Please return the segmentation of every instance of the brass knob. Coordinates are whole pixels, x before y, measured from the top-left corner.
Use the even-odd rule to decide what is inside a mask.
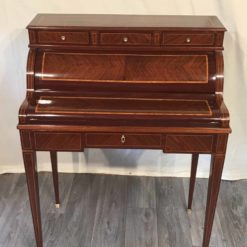
[[[191,38],[189,37],[186,38],[186,43],[190,43],[191,42]]]
[[[128,37],[123,37],[123,42],[126,43],[128,42]]]
[[[63,34],[61,37],[61,41],[62,39],[63,41],[67,39],[66,38]]]
[[[121,143],[125,143],[126,140],[125,135],[122,135],[121,138]]]

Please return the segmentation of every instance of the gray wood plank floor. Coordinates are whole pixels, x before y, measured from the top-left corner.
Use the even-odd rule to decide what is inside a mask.
[[[51,173],[40,173],[39,178],[44,247],[172,247],[201,247],[207,188],[207,179],[197,179],[193,204],[192,214],[187,215],[186,208],[189,178],[162,178],[80,174],[59,174],[60,197],[62,204],[60,209],[54,209],[54,196]],[[35,243],[25,177],[25,174],[5,174],[0,176],[0,247],[34,247]],[[210,247],[247,247],[247,180],[234,182],[222,181],[211,240]]]

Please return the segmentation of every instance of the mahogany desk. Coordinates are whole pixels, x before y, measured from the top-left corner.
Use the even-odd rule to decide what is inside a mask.
[[[192,164],[188,205],[189,210],[191,207],[199,153],[207,153],[212,155],[208,191],[203,242],[202,247],[208,247],[211,233],[228,138],[230,132],[228,111],[223,101],[223,40],[225,29],[215,16],[146,16],[38,14],[28,26],[30,44],[27,65],[27,91],[26,98],[20,108],[18,129],[20,134],[37,246],[42,247],[42,237],[38,181],[36,165],[36,151],[49,151],[51,156],[56,202],[59,206],[57,159],[57,151],[82,151],[86,148],[129,148],[160,149],[167,153],[192,153]]]

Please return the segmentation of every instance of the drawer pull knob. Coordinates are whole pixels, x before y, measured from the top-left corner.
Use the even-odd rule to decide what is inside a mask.
[[[121,143],[125,143],[126,140],[125,135],[122,135],[121,138]]]
[[[128,41],[128,37],[124,37],[123,40],[124,43],[127,43]]]
[[[187,38],[186,39],[186,43],[191,43],[191,38],[189,37]]]
[[[66,39],[66,38],[63,34],[61,37],[61,40],[65,41]]]

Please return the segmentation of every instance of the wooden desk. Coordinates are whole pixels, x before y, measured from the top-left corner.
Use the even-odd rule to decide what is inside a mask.
[[[57,207],[60,203],[58,188],[57,151],[82,151],[86,148],[129,148],[160,149],[167,153],[192,153],[192,163],[188,207],[191,208],[198,158],[200,153],[212,154],[204,230],[203,247],[209,246],[210,238],[226,150],[228,136],[230,132],[228,111],[223,101],[223,40],[225,29],[216,17],[184,16],[138,16],[104,15],[70,15],[40,14],[28,25],[30,44],[27,66],[27,91],[26,98],[20,108],[18,129],[20,134],[37,246],[42,247],[42,238],[36,156],[36,151],[50,151],[56,200]]]

